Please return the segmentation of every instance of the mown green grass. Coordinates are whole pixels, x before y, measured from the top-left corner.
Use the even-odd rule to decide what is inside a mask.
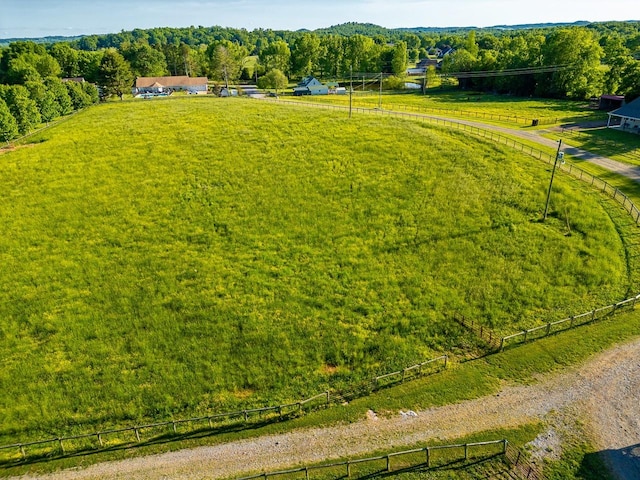
[[[89,110],[31,139],[29,145],[0,157],[0,211],[7,234],[0,240],[2,294],[0,298],[0,350],[4,363],[0,376],[0,444],[107,427],[289,401],[421,361],[445,350],[464,351],[469,342],[450,318],[455,312],[473,317],[502,333],[620,300],[628,290],[630,281],[622,243],[599,198],[572,179],[556,179],[550,221],[540,223],[549,172],[546,167],[513,151],[452,132],[404,121],[374,118],[347,119],[333,113],[245,101],[181,98],[146,102],[109,103]],[[475,378],[471,388],[481,391],[485,382]]]
[[[375,91],[355,92],[352,99],[353,107],[368,108],[377,108],[381,105],[382,109],[430,114],[434,114],[441,110],[441,115],[474,119],[490,123],[518,124],[525,127],[530,127],[533,119],[538,119],[541,124],[557,124],[595,118],[605,118],[601,112],[595,112],[584,102],[547,99],[534,99],[492,94],[460,91],[445,91],[429,90],[427,96],[419,92],[401,94],[383,92],[382,97]],[[345,106],[349,106],[349,95],[286,97],[287,99]]]
[[[599,127],[579,130],[568,130],[546,134],[550,138],[562,138],[566,144],[628,164],[633,165],[640,166],[640,135],[604,127]]]

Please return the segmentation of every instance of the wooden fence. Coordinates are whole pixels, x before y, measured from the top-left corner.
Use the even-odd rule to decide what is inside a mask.
[[[394,372],[374,377],[371,381],[347,391],[332,393],[328,391],[295,403],[251,409],[205,416],[100,431],[78,435],[66,436],[0,446],[0,463],[4,463],[25,460],[29,457],[51,457],[62,456],[73,452],[98,450],[119,445],[133,445],[172,433],[177,435],[251,421],[257,418],[264,420],[278,420],[294,414],[302,413],[305,409],[329,405],[331,401],[338,402],[371,392],[381,388],[433,372],[433,368],[447,368],[447,355],[443,356]],[[355,107],[353,111],[366,114],[394,116],[415,119],[465,131],[512,147],[550,164],[554,164],[555,156],[493,131],[445,119],[423,115]],[[504,349],[507,345],[521,343],[614,314],[626,308],[632,310],[640,295],[630,299],[580,315],[536,327],[501,338],[500,349]],[[640,224],[640,210],[617,188],[572,164],[557,166],[563,171],[594,186],[620,203],[635,221],[636,225]],[[266,99],[270,101],[346,111],[348,107],[272,99]],[[145,432],[153,432],[145,439],[141,438]],[[186,433],[183,428],[178,432],[178,426],[189,428]]]
[[[314,472],[321,472],[322,478],[358,478],[390,473],[396,471],[405,471],[415,469],[426,470],[451,466],[459,467],[470,461],[478,462],[502,456],[510,468],[510,478],[515,478],[521,480],[543,480],[542,474],[535,466],[528,462],[520,450],[508,443],[506,439],[492,441],[435,446],[431,446],[391,453],[372,457],[301,467],[279,471],[265,472],[237,478],[237,480],[252,480],[260,478],[266,480],[272,477],[279,477],[283,479],[303,478],[309,480]]]
[[[259,408],[241,410],[211,415],[117,428],[76,435],[62,436],[46,439],[0,446],[0,464],[26,460],[30,458],[54,458],[74,453],[96,451],[123,445],[132,446],[170,435],[181,436],[202,431],[259,421],[277,421],[334,403],[339,403],[400,383],[440,371],[447,367],[448,355],[444,355],[407,367],[401,370],[377,376],[346,391],[335,392],[327,391],[297,402]]]

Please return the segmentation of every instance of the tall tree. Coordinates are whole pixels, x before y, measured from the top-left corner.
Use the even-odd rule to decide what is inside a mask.
[[[292,72],[294,75],[305,76],[312,74],[318,67],[320,57],[321,49],[320,39],[317,35],[305,32],[302,36],[295,40],[292,51],[291,56]]]
[[[393,49],[392,62],[391,60],[392,73],[399,77],[404,77],[406,74],[408,61],[407,44],[403,41],[401,41],[396,43]]]
[[[35,101],[43,121],[48,123],[56,118],[60,115],[60,107],[53,92],[45,86],[43,82],[37,81],[39,82],[27,82],[25,86],[29,92],[29,97]]]
[[[550,32],[543,47],[544,64],[550,66],[563,66],[563,69],[552,74],[543,76],[538,83],[539,87],[538,93],[546,96],[579,98],[584,99],[601,93],[603,74],[600,68],[603,51],[597,40],[596,33],[590,30],[577,28],[555,29]]]
[[[68,44],[70,43],[58,42],[51,45],[49,52],[52,57],[56,59],[61,69],[62,75],[65,77],[77,77],[81,75],[79,61],[79,52]]]
[[[54,95],[59,108],[60,115],[66,115],[72,112],[73,108],[72,103],[67,90],[63,81],[56,77],[48,77],[44,79],[44,84],[49,91]]]
[[[139,42],[124,44],[121,48],[121,53],[125,59],[129,62],[132,72],[134,76],[151,77],[163,76],[167,74],[167,64],[164,54],[160,51],[153,48],[146,43]]]
[[[270,70],[277,69],[286,74],[290,68],[291,51],[287,43],[283,40],[277,40],[272,42],[262,50],[259,56],[260,63],[264,66],[266,70]]]
[[[99,83],[107,96],[117,96],[122,100],[125,92],[131,91],[133,79],[133,75],[129,65],[121,54],[114,48],[110,48],[105,51],[100,65],[99,76]]]
[[[18,125],[9,108],[4,100],[0,97],[0,139],[5,142],[9,143],[8,142],[17,137],[18,137],[19,133]]]
[[[224,81],[228,87],[229,82],[233,83],[239,79],[241,74],[245,59],[248,53],[246,48],[228,40],[221,40],[210,45],[207,49],[206,55],[209,60],[209,75],[216,80]]]
[[[343,63],[344,50],[342,37],[335,35],[328,35],[320,37],[320,52],[318,64],[321,76],[327,76],[338,77],[342,72],[341,67]]]
[[[35,128],[41,123],[41,117],[36,102],[29,97],[28,91],[24,85],[12,85],[4,88],[1,94],[17,124],[19,132],[23,135],[28,133]]]

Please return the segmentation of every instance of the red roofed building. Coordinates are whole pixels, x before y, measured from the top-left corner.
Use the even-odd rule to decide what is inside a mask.
[[[207,89],[208,81],[207,77],[170,76],[165,77],[137,77],[133,91],[133,95],[149,93],[155,94],[160,93],[168,93],[180,90],[192,93],[207,93]]]

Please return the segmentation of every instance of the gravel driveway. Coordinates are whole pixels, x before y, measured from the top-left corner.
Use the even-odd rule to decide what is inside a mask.
[[[286,468],[296,464],[304,464],[349,456],[361,455],[376,450],[430,441],[436,439],[445,441],[489,429],[514,427],[542,419],[550,413],[565,409],[576,414],[593,433],[595,441],[620,479],[628,480],[640,478],[640,424],[639,420],[640,376],[640,338],[599,355],[583,365],[569,369],[564,374],[542,377],[535,385],[506,387],[497,394],[473,400],[418,412],[416,417],[402,416],[397,412],[388,417],[363,416],[363,420],[352,424],[302,430],[214,446],[198,448],[94,465],[80,470],[69,470],[42,476],[23,476],[22,479],[74,480],[101,479],[210,479],[238,476],[245,473]]]

